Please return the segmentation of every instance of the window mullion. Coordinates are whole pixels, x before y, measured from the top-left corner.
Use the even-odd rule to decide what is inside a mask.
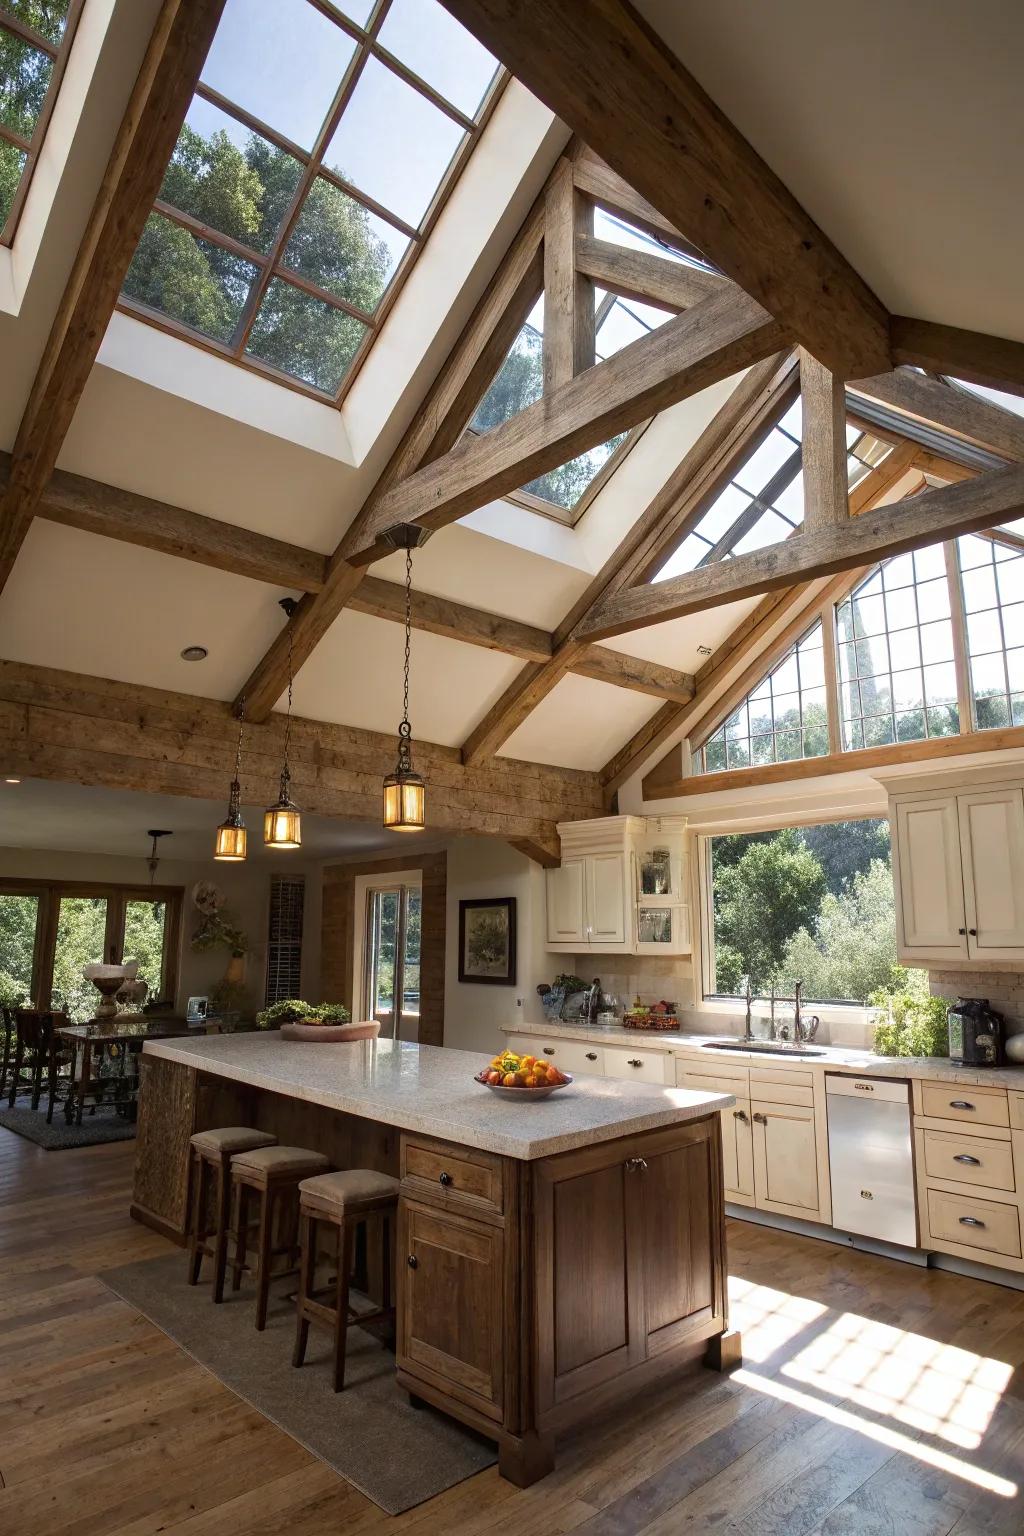
[[[943,545],[950,609],[958,701],[960,735],[971,733],[976,730],[970,676],[964,604],[955,541],[947,541]]]
[[[843,749],[841,722],[838,657],[835,621],[835,603],[831,600],[822,606],[820,618],[823,644],[823,658],[829,749],[830,755],[838,755]]]

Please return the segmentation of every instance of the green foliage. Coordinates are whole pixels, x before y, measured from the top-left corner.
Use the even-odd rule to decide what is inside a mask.
[[[299,999],[287,999],[271,1005],[256,1014],[256,1022],[259,1029],[275,1029],[286,1023],[297,1022],[314,1022],[335,1025],[350,1023],[351,1016],[347,1007],[338,1003],[323,1003],[313,1006]]]
[[[869,1000],[875,1006],[887,1008],[887,1017],[875,1025],[874,1050],[879,1055],[897,1057],[943,1057],[949,1054],[946,1012],[949,1005],[949,999],[931,996],[918,983],[906,990],[890,993],[881,990],[873,994]],[[907,975],[925,977],[923,971]]]
[[[22,1006],[28,1001],[26,990],[23,984],[5,970],[0,969],[0,1006],[11,1008]]]
[[[799,834],[803,842],[821,864],[829,892],[839,896],[856,872],[866,873],[873,861],[882,860],[888,869],[891,861],[891,834],[888,818],[879,818],[827,823],[802,828]]]
[[[21,990],[21,1000],[32,1000],[33,969],[38,902],[38,897],[31,895],[0,894],[0,970],[7,974]]]
[[[349,1010],[345,1005],[338,1003],[325,1003],[318,1006],[316,1013],[317,1020],[324,1024],[337,1025],[346,1024],[351,1021],[351,1015]]]
[[[837,896],[830,890],[824,895],[812,925],[802,926],[787,942],[780,966],[783,989],[788,993],[797,979],[803,980],[805,996],[820,1001],[850,1001],[864,1004],[874,990],[899,984],[904,974],[897,965],[893,884],[888,862],[875,858],[866,872],[855,871]]]
[[[0,139],[0,226],[5,222],[16,193],[25,159],[24,153],[6,141]]]
[[[76,1023],[94,1018],[101,997],[93,984],[82,977],[82,969],[87,963],[104,961],[107,903],[105,897],[61,896],[53,972],[52,998],[55,1006],[60,1006]]]
[[[590,984],[572,973],[562,973],[555,977],[553,984],[554,990],[564,990],[567,995],[586,990]]]
[[[735,865],[716,871],[715,888],[716,937],[741,957],[743,968],[755,990],[765,990],[778,970],[788,939],[814,919],[825,892],[825,878],[820,865],[791,828],[777,834],[769,841],[752,844]]]

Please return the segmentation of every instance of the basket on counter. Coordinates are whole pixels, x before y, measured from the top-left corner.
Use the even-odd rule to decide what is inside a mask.
[[[624,1028],[651,1031],[674,1031],[679,1029],[678,1015],[672,1013],[657,1013],[651,1010],[631,1009],[623,1015],[622,1024]]]

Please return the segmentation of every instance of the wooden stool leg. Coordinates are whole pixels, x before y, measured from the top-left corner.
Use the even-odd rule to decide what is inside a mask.
[[[213,1297],[214,1303],[221,1303],[223,1299],[227,1254],[227,1243],[230,1218],[230,1202],[231,1192],[229,1156],[222,1154],[219,1163],[217,1189],[217,1224],[214,1253],[214,1276]]]
[[[236,1181],[234,1191],[235,1207],[234,1230],[234,1251],[232,1263],[232,1291],[238,1292],[247,1255],[248,1188],[242,1181]]]
[[[43,1062],[41,1050],[37,1045],[34,1056],[32,1080],[32,1089],[31,1108],[37,1112],[42,1092],[42,1082]]]
[[[257,1264],[257,1294],[256,1327],[258,1331],[265,1331],[268,1306],[270,1280],[274,1198],[274,1186],[269,1180],[260,1192],[261,1202]]]
[[[300,1216],[300,1240],[301,1250],[298,1294],[296,1304],[296,1334],[292,1362],[294,1367],[301,1367],[304,1362],[309,1330],[309,1319],[305,1313],[305,1302],[314,1288],[315,1263],[317,1238],[317,1220],[303,1212]]]
[[[201,1247],[204,1235],[202,1228],[206,1194],[205,1187],[205,1161],[200,1154],[194,1152],[192,1156],[192,1190],[191,1233],[189,1247],[188,1284],[197,1285],[201,1268],[202,1258]]]
[[[352,1262],[352,1223],[343,1217],[338,1230],[338,1270],[336,1286],[336,1306],[334,1352],[334,1391],[339,1392],[344,1388],[348,1318],[349,1281]]]

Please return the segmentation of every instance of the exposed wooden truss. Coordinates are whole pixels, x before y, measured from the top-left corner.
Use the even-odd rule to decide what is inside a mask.
[[[934,425],[968,445],[994,454],[1008,462],[1024,461],[1024,418],[952,384],[901,368],[882,376],[858,381],[851,386],[847,399],[855,406],[858,396],[880,401],[911,422]]]
[[[890,326],[893,365],[908,364],[930,372],[951,374],[968,381],[1017,394],[1024,394],[1024,343],[902,316],[892,316]]]
[[[802,468],[804,495],[804,528],[810,530],[842,523],[850,517],[846,444],[846,420],[845,393],[842,381],[808,352],[801,348],[800,365],[802,409]]]
[[[51,331],[16,438],[8,483],[0,505],[0,590],[4,587],[58,456],[167,165],[226,0],[164,0]]]
[[[5,772],[48,779],[215,800],[224,796],[233,768],[238,725],[228,704],[121,682],[3,661],[0,666],[0,757]],[[475,769],[464,768],[456,749],[417,742],[417,763],[430,782],[429,825],[438,830],[488,835],[542,849],[555,846],[557,821],[601,814],[602,801],[597,775],[506,760]],[[293,717],[289,751],[294,799],[308,812],[361,821],[377,821],[380,815],[380,782],[395,760],[393,736]],[[263,726],[247,728],[242,777],[243,804],[269,805],[278,794],[284,722],[277,718]]]

